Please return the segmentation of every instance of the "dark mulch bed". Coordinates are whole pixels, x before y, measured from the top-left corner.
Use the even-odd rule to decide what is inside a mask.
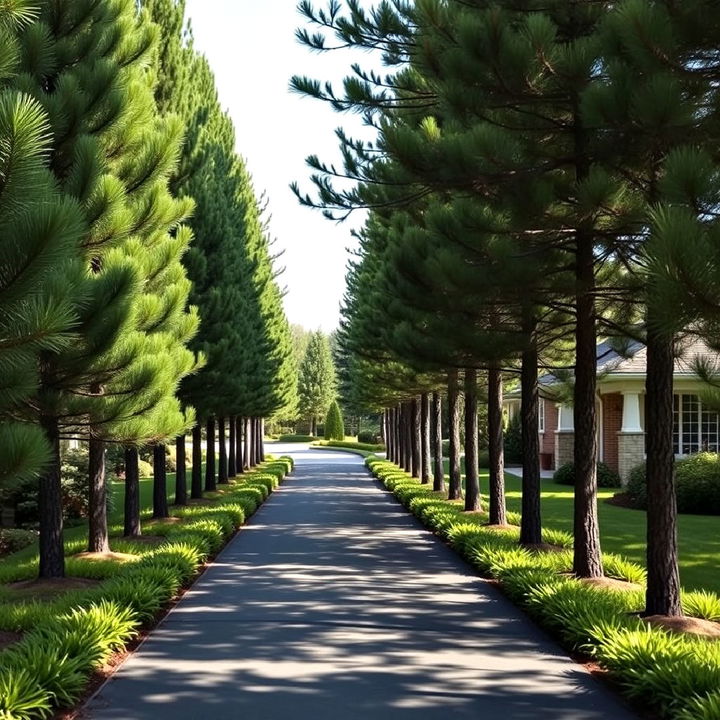
[[[611,505],[628,509],[638,510],[631,496],[627,493],[622,492],[614,494],[614,495],[606,500],[605,502]]]
[[[0,651],[6,649],[12,645],[18,642],[22,639],[22,635],[18,633],[2,631],[0,631]]]

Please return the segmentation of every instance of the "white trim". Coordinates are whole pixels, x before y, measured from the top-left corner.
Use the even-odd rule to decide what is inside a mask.
[[[640,393],[627,391],[622,391],[623,401],[622,422],[621,433],[638,433],[643,432],[640,421]]]
[[[678,434],[678,452],[674,454],[676,458],[683,458],[695,453],[704,451],[702,446],[703,436],[703,408],[701,398],[695,393],[679,393],[675,392],[673,399],[674,406],[676,396],[678,399],[678,422],[677,426]],[[697,444],[697,450],[685,453],[683,449],[683,397],[697,397],[698,410],[697,408],[697,435],[692,439],[698,442],[690,444]],[[709,452],[715,452],[720,449],[720,426],[718,429],[718,447],[716,450],[709,448]],[[673,420],[673,443],[674,445],[675,426],[674,417]],[[720,424],[720,417],[717,422]],[[675,414],[673,406],[673,415]]]
[[[546,419],[545,412],[545,399],[540,397],[538,405],[538,420],[539,434],[545,434],[545,423]]]
[[[573,407],[570,405],[558,404],[558,423],[556,432],[561,433],[569,433],[574,432],[574,414]]]

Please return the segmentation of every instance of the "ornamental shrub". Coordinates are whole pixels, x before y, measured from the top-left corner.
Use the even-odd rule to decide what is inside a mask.
[[[335,399],[331,404],[327,414],[324,429],[324,438],[327,440],[344,440],[345,435],[344,426],[341,410],[337,401]]]
[[[695,514],[720,515],[720,455],[713,453],[699,453],[676,461],[676,487],[678,511],[682,513]],[[647,502],[646,467],[644,463],[637,466],[631,471],[627,491],[636,507],[646,509]]]
[[[621,487],[621,480],[619,475],[603,462],[597,462],[597,478],[599,487]],[[573,463],[567,463],[556,470],[553,476],[553,481],[559,484],[575,486],[575,469]]]
[[[30,530],[10,528],[0,529],[0,557],[16,552],[30,545],[37,540],[37,532]]]
[[[370,431],[362,431],[358,433],[358,442],[366,444],[378,444],[381,442],[380,437],[377,433]]]

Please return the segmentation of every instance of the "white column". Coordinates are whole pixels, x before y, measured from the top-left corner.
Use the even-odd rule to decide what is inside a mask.
[[[574,410],[572,406],[568,405],[558,404],[558,432],[574,432]]]
[[[643,431],[640,422],[640,393],[636,392],[623,392],[623,411],[621,432],[626,433],[642,433]]]

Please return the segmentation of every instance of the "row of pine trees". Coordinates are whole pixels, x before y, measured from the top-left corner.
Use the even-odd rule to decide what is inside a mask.
[[[504,524],[501,394],[505,379],[518,377],[522,394],[523,482],[521,543],[530,547],[542,543],[538,425],[539,374],[547,371],[572,376],[567,388],[574,411],[575,443],[574,572],[585,579],[603,576],[597,508],[597,338],[638,339],[647,345],[646,411],[648,518],[646,614],[680,615],[673,444],[673,372],[675,351],[689,331],[718,346],[720,267],[718,234],[720,110],[717,13],[713,2],[657,0],[512,2],[417,0],[362,8],[356,2],[332,2],[322,11],[302,2],[301,10],[318,32],[299,31],[299,38],[315,50],[348,47],[374,51],[386,71],[355,67],[340,92],[324,82],[298,77],[292,81],[297,91],[331,103],[337,111],[359,113],[378,136],[369,143],[339,132],[345,167],[337,168],[310,157],[317,194],[299,199],[340,218],[361,207],[370,210],[349,275],[341,339],[356,393],[366,406],[386,409],[390,456],[442,490],[442,470],[429,461],[440,456],[440,392],[447,397],[450,420],[450,498],[460,498],[460,393],[465,397],[466,510],[480,508],[477,471],[477,387],[487,395],[490,454],[490,523]]]
[[[218,482],[262,459],[262,420],[292,401],[296,388],[290,336],[260,203],[242,159],[236,153],[233,125],[220,106],[213,76],[206,60],[195,51],[181,0],[9,0],[0,4],[0,429],[0,481],[4,486],[39,475],[40,575],[46,578],[64,575],[63,526],[61,494],[61,440],[76,439],[89,446],[90,528],[89,551],[109,550],[106,504],[105,451],[109,443],[125,445],[127,485],[125,527],[127,534],[139,534],[138,448],[152,445],[155,462],[155,517],[167,516],[164,444],[177,439],[177,499],[180,504],[215,486],[215,428],[221,433]],[[185,487],[185,434],[192,430],[194,443],[191,492]],[[207,432],[206,478],[202,478],[201,428]],[[228,425],[231,457],[224,450]]]

